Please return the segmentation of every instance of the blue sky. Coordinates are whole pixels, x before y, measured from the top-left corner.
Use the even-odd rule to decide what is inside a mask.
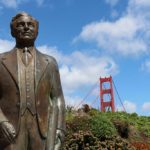
[[[87,103],[93,107],[99,108],[99,99],[95,100],[99,92],[99,76],[103,77],[112,75],[117,89],[127,111],[128,112],[136,112],[140,115],[150,115],[150,46],[149,42],[150,36],[150,0],[0,0],[0,52],[8,51],[16,45],[10,34],[9,24],[12,17],[17,13],[22,11],[26,11],[34,17],[40,22],[39,35],[36,41],[36,45],[39,50],[55,57],[59,64],[62,83],[66,104],[76,106],[80,103],[94,84],[97,83],[97,84],[91,94],[83,103]],[[117,110],[121,110],[122,108],[115,91],[115,101]]]

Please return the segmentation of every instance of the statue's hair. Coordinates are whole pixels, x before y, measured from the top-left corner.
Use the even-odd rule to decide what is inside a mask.
[[[25,12],[21,12],[16,15],[17,16],[12,17],[12,19],[10,24],[11,30],[13,27],[13,22],[14,22],[19,18],[23,16],[25,16],[29,17],[36,22],[38,28],[39,24],[39,22],[34,18],[32,16]]]

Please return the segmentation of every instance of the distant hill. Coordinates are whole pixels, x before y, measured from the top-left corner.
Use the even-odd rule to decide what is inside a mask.
[[[125,112],[117,112],[113,113],[109,112],[102,113],[95,109],[90,109],[88,105],[84,104],[82,108],[77,111],[72,108],[74,107],[67,107],[66,110],[66,130],[67,130],[65,143],[64,144],[63,150],[150,150],[150,117],[143,116],[139,116],[135,113],[130,114]]]

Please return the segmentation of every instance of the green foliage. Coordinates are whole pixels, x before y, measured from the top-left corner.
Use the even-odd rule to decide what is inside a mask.
[[[73,113],[74,111],[72,106],[68,106],[68,104],[65,109],[66,115],[65,119],[67,123],[68,122],[72,122],[74,118],[74,114]]]
[[[134,143],[140,141],[147,144],[150,138],[150,117],[143,116],[139,116],[135,113],[130,114],[125,112],[100,112],[99,110],[92,108],[91,110],[87,105],[83,105],[81,111],[76,111],[73,107],[69,107],[69,105],[66,109],[66,114],[67,132],[65,145],[64,150],[87,150],[106,149],[104,148],[111,149],[119,149],[117,148],[124,149],[132,149],[131,146],[136,144]],[[129,142],[133,143],[132,145]]]
[[[148,137],[150,137],[150,118],[148,117],[142,116],[138,118],[136,122],[137,122],[136,126],[141,133],[142,134]]]
[[[100,111],[96,109],[93,108],[91,109],[90,110],[88,113],[91,117],[94,116],[98,115],[99,113],[100,115]]]
[[[130,115],[131,117],[136,119],[137,117],[138,119],[138,114],[136,113],[131,113]]]
[[[73,120],[72,121],[67,123],[70,128],[71,132],[76,132],[81,131],[79,130],[85,131],[89,130],[89,117],[84,116],[80,117],[81,116],[75,116]]]
[[[71,113],[66,113],[66,121],[68,122],[72,122],[74,118],[74,115]]]
[[[67,105],[65,109],[66,112],[72,112],[73,110],[73,106],[71,106]]]
[[[90,122],[91,130],[95,136],[103,140],[104,140],[113,136],[116,135],[116,130],[114,126],[110,120],[104,116],[98,115],[94,116],[90,119]]]

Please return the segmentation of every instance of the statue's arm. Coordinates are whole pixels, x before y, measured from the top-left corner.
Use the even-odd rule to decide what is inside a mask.
[[[53,79],[52,77],[53,81],[53,85],[52,96],[56,102],[56,103],[58,110],[57,124],[56,133],[56,141],[55,150],[58,150],[63,142],[64,141],[65,129],[66,131],[65,126],[65,103],[62,89],[61,85],[60,76],[57,63],[54,59],[54,66]]]
[[[8,143],[6,144],[13,143],[14,141],[14,139],[16,135],[16,132],[13,126],[9,121],[5,115],[4,114],[1,108],[1,104],[0,107],[0,142],[1,140],[6,143]],[[2,71],[1,67],[1,63],[0,66],[0,71]],[[1,89],[1,85],[0,84],[0,88]],[[0,89],[0,91],[2,94],[2,92]],[[1,93],[1,97],[2,97],[2,95]],[[1,141],[0,143],[1,145]]]
[[[13,143],[15,138],[16,134],[15,130],[13,126],[8,120],[3,113],[0,107],[0,139],[5,142],[8,143]]]

